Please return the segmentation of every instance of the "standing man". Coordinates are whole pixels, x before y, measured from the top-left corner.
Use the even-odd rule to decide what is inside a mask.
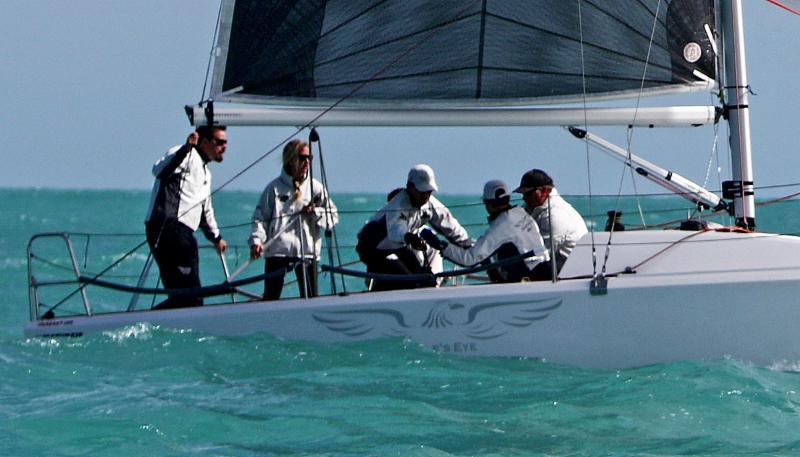
[[[470,247],[473,243],[466,231],[446,207],[431,194],[438,189],[432,168],[425,164],[417,164],[409,171],[406,188],[399,192],[371,218],[358,234],[357,250],[360,260],[366,264],[368,272],[399,275],[406,274],[431,274],[431,268],[424,260],[428,247],[418,234],[427,223],[432,226],[452,243],[464,247]],[[371,290],[388,290],[436,286],[437,282],[432,278],[428,281],[376,281]]]
[[[486,232],[479,238],[473,246],[467,249],[442,241],[427,228],[420,233],[430,247],[441,250],[443,255],[452,262],[467,267],[487,262],[516,258],[514,262],[488,270],[492,282],[508,283],[526,280],[549,280],[551,276],[549,256],[536,222],[523,208],[511,205],[507,186],[502,180],[491,180],[485,184],[483,192],[483,201],[487,212],[490,225]],[[526,253],[531,253],[530,258],[517,258]]]
[[[154,164],[152,170],[155,179],[145,225],[148,244],[159,267],[161,279],[166,289],[196,288],[201,286],[199,274],[198,245],[193,233],[200,227],[206,238],[213,243],[218,252],[223,253],[227,246],[219,231],[211,201],[211,174],[207,164],[212,161],[222,162],[227,144],[225,126],[201,126],[189,135],[185,145],[171,147],[166,154]],[[168,299],[153,308],[162,309],[195,306],[202,306],[202,297],[171,294]]]
[[[552,178],[543,171],[538,169],[531,169],[522,176],[520,186],[513,192],[522,194],[528,212],[538,224],[540,233],[545,240],[545,244],[549,249],[552,243],[556,257],[557,271],[561,270],[566,260],[581,238],[589,232],[581,215],[567,202],[560,196],[554,185]]]

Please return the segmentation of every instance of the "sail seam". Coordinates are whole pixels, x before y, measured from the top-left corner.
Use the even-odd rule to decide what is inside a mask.
[[[364,16],[369,12],[373,10],[386,3],[389,0],[383,0],[365,9],[351,17],[343,21],[339,24],[333,27],[329,30],[324,33],[320,33],[319,38],[321,39],[351,23],[357,19]]]
[[[478,58],[476,80],[476,92],[475,99],[481,99],[482,83],[482,79],[484,55],[486,20],[487,10],[487,0],[482,0],[481,20],[480,27],[480,32],[478,47]]]
[[[503,21],[529,29],[534,30],[560,38],[574,42],[603,51],[605,51],[611,54],[631,59],[639,62],[643,62],[642,58],[632,55],[623,53],[619,51],[594,43],[582,42],[570,36],[528,24],[506,17],[490,13],[487,13],[487,15]],[[667,70],[671,70],[671,67],[663,65],[657,65],[653,64],[652,66]],[[666,47],[660,44],[656,43],[657,47],[664,51],[670,51]],[[640,34],[639,34],[643,38],[648,38]]]
[[[437,30],[475,16],[480,13],[477,12],[468,14],[445,21],[427,28],[410,33],[360,49],[320,62],[317,66],[322,66],[328,64],[369,51],[371,51],[387,45],[394,44],[398,42]]]
[[[406,78],[459,72],[477,69],[473,66],[468,66],[444,70],[435,70],[423,72],[411,73],[406,73],[398,75],[356,80],[345,81],[336,83],[320,84],[315,87],[319,88],[329,88],[345,86],[364,82],[383,81],[393,80]],[[543,75],[558,76],[564,76],[580,78],[583,75],[575,73],[557,72],[517,69],[494,67],[484,67],[484,69],[514,73],[519,73]],[[629,77],[596,75],[587,75],[587,79],[617,80],[620,81],[631,81],[669,84],[671,82],[663,79],[646,79]]]

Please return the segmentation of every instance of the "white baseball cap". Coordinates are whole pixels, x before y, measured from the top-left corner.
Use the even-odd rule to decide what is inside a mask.
[[[436,183],[433,169],[429,165],[423,164],[417,164],[409,170],[408,178],[408,182],[412,183],[417,190],[421,192],[438,191],[438,187]]]
[[[503,181],[499,180],[489,180],[485,185],[483,190],[483,194],[482,198],[484,202],[492,202],[510,198],[508,191],[507,185]]]

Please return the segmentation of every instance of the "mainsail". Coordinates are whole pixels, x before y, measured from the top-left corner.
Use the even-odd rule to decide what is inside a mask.
[[[478,107],[505,105],[561,104],[585,99],[592,100],[709,88],[716,78],[715,38],[716,16],[713,0],[451,0],[223,0],[211,95],[214,100],[279,105],[325,106],[344,101],[344,106],[399,107]]]

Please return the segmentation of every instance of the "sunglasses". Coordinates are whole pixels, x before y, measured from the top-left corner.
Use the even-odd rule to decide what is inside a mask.
[[[220,146],[225,145],[228,143],[228,139],[211,138],[211,140],[215,145]]]
[[[298,155],[297,157],[298,161],[302,162],[306,162],[311,160],[313,159],[313,155]]]

